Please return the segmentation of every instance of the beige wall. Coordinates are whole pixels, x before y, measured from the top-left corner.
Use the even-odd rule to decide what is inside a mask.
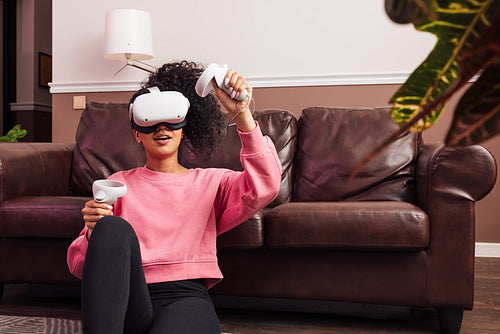
[[[256,88],[255,93],[256,109],[276,108],[290,110],[295,116],[299,117],[302,109],[309,106],[341,106],[364,107],[385,106],[389,98],[400,85],[360,85],[358,86],[299,87],[271,88]],[[500,184],[497,184],[492,193],[477,204],[476,242],[500,243],[500,215],[498,207],[500,200]],[[72,98],[74,94],[53,94],[53,142],[74,142],[75,132],[81,112],[72,110]],[[424,133],[425,142],[442,141],[451,121],[451,112],[456,104],[458,98],[454,98],[448,105],[443,115],[436,125]],[[128,101],[132,92],[116,92],[114,93],[84,93],[76,95],[85,95],[88,101],[108,101],[119,102]],[[500,157],[500,136],[485,143],[485,147],[492,152],[497,159]]]
[[[299,0],[278,1],[254,0],[250,2],[227,0],[208,1],[192,0],[172,1],[98,0],[77,1],[53,0],[53,24],[54,82],[56,89],[67,83],[118,83],[142,80],[143,74],[136,70],[126,70],[117,76],[113,75],[122,64],[103,58],[105,13],[111,9],[126,8],[145,10],[151,13],[155,57],[149,63],[157,66],[173,60],[184,59],[196,60],[207,64],[211,62],[226,63],[246,74],[248,78],[280,79],[293,77],[337,75],[407,74],[424,59],[435,43],[435,37],[431,34],[417,32],[411,25],[396,25],[390,21],[384,11],[383,1],[353,0],[348,1],[310,0],[306,2]]]

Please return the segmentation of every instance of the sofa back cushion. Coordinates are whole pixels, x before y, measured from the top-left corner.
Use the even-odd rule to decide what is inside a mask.
[[[138,144],[135,140],[128,116],[128,103],[110,103],[90,102],[82,113],[76,135],[76,143],[73,154],[71,189],[73,195],[92,195],[91,187],[94,180],[106,178],[117,171],[129,169],[145,165],[146,157],[142,145]]]
[[[333,201],[392,200],[414,202],[414,166],[421,138],[419,134],[409,133],[396,140],[371,161],[352,181],[348,178],[356,166],[384,140],[399,128],[390,117],[390,108],[357,108],[310,107],[304,110],[298,122],[298,143],[294,162],[295,174],[293,200],[302,202]]]
[[[254,118],[258,122],[263,134],[269,136],[275,145],[282,167],[282,179],[279,193],[277,197],[269,206],[273,207],[291,200],[293,183],[293,157],[295,153],[297,136],[297,121],[293,114],[287,111],[281,110],[260,110],[254,112]],[[239,154],[241,147],[241,143],[237,131],[236,125],[228,118],[228,124],[225,137],[212,155],[208,155],[202,156],[194,154],[187,140],[182,143],[180,148],[179,159],[182,165],[188,168],[200,167],[205,168],[227,168],[238,171],[243,170],[240,160]]]
[[[93,180],[105,178],[117,171],[125,170],[145,165],[146,159],[142,145],[138,144],[135,140],[128,116],[128,103],[107,103],[91,102],[83,112],[78,126],[72,166],[72,194],[90,196]],[[254,117],[258,121],[263,133],[270,136],[276,146],[279,157],[283,167],[282,180],[279,196],[269,205],[274,206],[291,200],[293,181],[293,157],[295,152],[297,133],[297,121],[290,112],[281,110],[263,110],[254,112]],[[239,155],[241,143],[234,123],[228,118],[226,135],[212,155],[199,156],[194,154],[191,149],[188,141],[183,141],[180,148],[179,160],[186,168],[203,167],[215,167],[242,170]]]

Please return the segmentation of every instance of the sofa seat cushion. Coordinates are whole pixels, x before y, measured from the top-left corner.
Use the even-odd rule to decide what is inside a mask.
[[[264,208],[258,212],[245,222],[233,229],[218,236],[217,243],[217,247],[219,251],[230,250],[236,250],[255,249],[264,248],[264,218],[266,214],[270,209],[268,208]]]
[[[10,200],[2,202],[0,206],[0,238],[54,238],[75,239],[84,226],[84,223],[81,211],[89,197],[51,196],[34,196],[32,197],[20,197]]]
[[[272,209],[266,217],[266,245],[270,248],[317,248],[376,251],[415,251],[425,249],[429,244],[429,222],[426,213],[419,208],[407,202],[388,201],[372,202],[305,202],[287,203]]]

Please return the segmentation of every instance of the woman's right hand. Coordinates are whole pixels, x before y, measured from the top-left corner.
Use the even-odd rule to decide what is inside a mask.
[[[88,232],[87,236],[88,240],[95,226],[97,221],[103,217],[113,215],[112,211],[113,207],[106,203],[99,203],[94,200],[90,200],[85,203],[85,207],[81,210],[83,217],[85,223],[88,228]]]

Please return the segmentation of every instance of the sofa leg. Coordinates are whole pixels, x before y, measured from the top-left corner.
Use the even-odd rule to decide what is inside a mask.
[[[441,333],[446,334],[459,334],[461,326],[463,317],[463,309],[449,308],[441,308],[437,310],[437,315],[441,330]]]

